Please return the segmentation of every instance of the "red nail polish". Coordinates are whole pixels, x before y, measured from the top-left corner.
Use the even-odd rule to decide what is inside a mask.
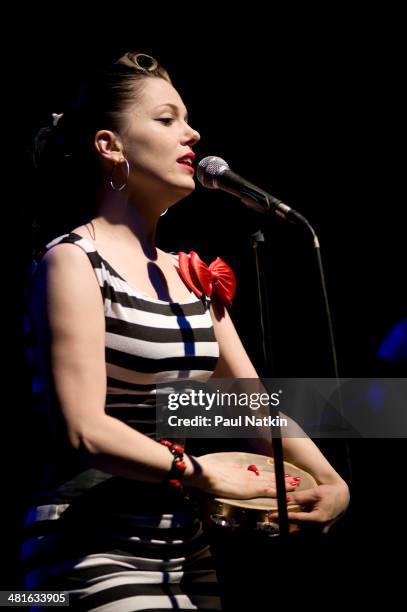
[[[171,487],[176,488],[181,488],[182,484],[181,483],[178,479],[172,479],[168,481],[168,483]]]
[[[247,470],[252,471],[253,471],[258,477],[260,473],[256,465],[252,464],[247,467]]]

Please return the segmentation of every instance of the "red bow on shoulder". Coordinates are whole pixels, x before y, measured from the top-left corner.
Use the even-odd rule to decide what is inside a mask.
[[[190,255],[183,252],[179,252],[179,266],[181,275],[185,282],[196,295],[200,297],[204,294],[210,297],[214,292],[227,306],[231,306],[232,301],[236,290],[236,279],[233,270],[218,256],[209,266],[205,264],[195,252],[191,250]]]

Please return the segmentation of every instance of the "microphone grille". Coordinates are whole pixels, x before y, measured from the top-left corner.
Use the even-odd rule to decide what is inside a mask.
[[[213,156],[209,156],[204,158],[199,162],[197,170],[197,177],[200,183],[205,187],[213,189],[219,188],[216,179],[216,178],[220,176],[224,171],[229,169],[228,163],[220,157]]]

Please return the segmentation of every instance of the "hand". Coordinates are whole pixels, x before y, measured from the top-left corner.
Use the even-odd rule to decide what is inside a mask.
[[[277,495],[275,477],[273,472],[259,470],[258,475],[253,471],[247,469],[248,465],[234,464],[229,464],[222,462],[213,460],[210,454],[195,458],[202,470],[202,474],[196,476],[192,476],[184,483],[197,487],[205,492],[220,497],[232,499],[248,499],[262,497],[270,497],[275,498]],[[291,475],[285,477],[287,491],[294,491],[299,484]]]
[[[337,482],[328,484],[322,484],[314,488],[289,494],[293,501],[301,505],[305,510],[297,512],[288,512],[288,519],[294,522],[325,524],[325,532],[331,525],[346,509],[349,503],[349,490],[345,482],[341,480]],[[278,513],[271,513],[269,519],[274,520],[278,519]]]

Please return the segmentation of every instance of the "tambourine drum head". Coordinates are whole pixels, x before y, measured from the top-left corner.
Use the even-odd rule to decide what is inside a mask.
[[[272,458],[262,455],[243,452],[220,452],[205,456],[207,460],[212,459],[217,462],[221,462],[238,465],[241,465],[244,469],[251,464],[255,464],[258,468],[260,472],[274,472],[274,462]],[[277,509],[277,498],[232,499],[220,498],[216,497],[215,500],[219,502],[226,503],[231,506],[256,510],[261,510],[272,511]],[[317,486],[315,479],[307,472],[288,462],[284,462],[285,473],[289,473],[292,477],[297,476],[301,478],[300,483],[295,490],[298,491],[309,489]],[[288,510],[294,510],[300,506],[289,503],[287,506]]]

